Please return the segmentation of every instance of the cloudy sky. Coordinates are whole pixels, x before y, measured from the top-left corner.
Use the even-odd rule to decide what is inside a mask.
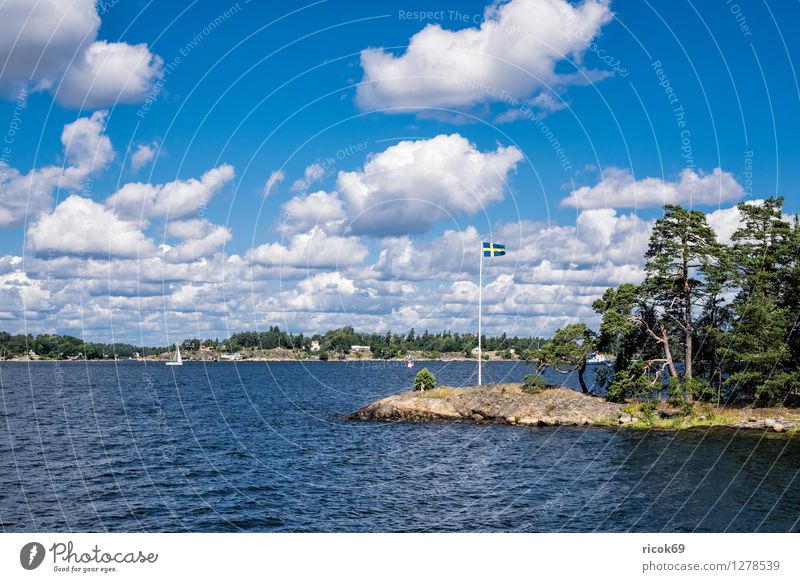
[[[482,239],[507,244],[508,255],[485,262],[484,325],[488,332],[543,336],[569,321],[596,322],[590,303],[608,286],[639,281],[649,230],[666,202],[702,209],[723,240],[737,227],[736,203],[783,194],[788,212],[798,212],[800,122],[796,35],[787,25],[800,19],[797,3],[567,0],[349,2],[344,0],[296,2],[125,0],[6,0],[0,4],[0,330],[73,334],[91,339],[163,344],[189,336],[213,337],[272,325],[308,333],[348,324],[363,331],[475,329],[479,251]]]

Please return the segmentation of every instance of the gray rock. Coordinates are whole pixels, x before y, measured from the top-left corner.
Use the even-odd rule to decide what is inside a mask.
[[[658,410],[658,416],[663,419],[674,418],[672,417],[680,416],[683,414],[680,410],[666,409]]]

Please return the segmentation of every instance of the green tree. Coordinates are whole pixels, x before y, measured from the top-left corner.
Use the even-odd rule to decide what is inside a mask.
[[[782,401],[798,387],[797,366],[792,357],[791,342],[795,327],[796,313],[791,311],[793,301],[790,281],[797,262],[795,241],[796,231],[788,221],[784,220],[782,210],[783,198],[766,199],[762,204],[742,203],[737,206],[742,216],[741,226],[732,236],[731,278],[738,291],[732,305],[734,320],[725,336],[725,346],[719,350],[723,358],[726,382],[733,396],[772,402]]]
[[[645,364],[640,360],[636,360],[626,368],[615,373],[612,381],[608,387],[606,397],[608,401],[613,402],[622,403],[629,398],[647,398],[651,397],[654,391],[661,389],[660,376],[653,377],[648,374]]]
[[[625,369],[629,362],[639,350],[639,346],[646,341],[634,319],[634,313],[637,302],[637,286],[632,284],[622,284],[616,289],[610,288],[605,291],[602,297],[594,302],[592,308],[603,317],[599,328],[598,351],[615,354],[615,371]]]
[[[682,331],[684,352],[684,380],[691,383],[693,372],[693,343],[694,331],[693,308],[695,302],[704,298],[706,282],[703,276],[706,269],[718,261],[719,249],[714,231],[708,226],[705,213],[695,210],[688,210],[676,205],[665,205],[663,218],[656,221],[650,239],[646,259],[646,278],[641,290],[654,304],[660,317],[667,318]],[[660,334],[662,343],[668,348],[669,335]],[[691,400],[690,392],[686,397]]]
[[[622,284],[616,289],[608,289],[601,298],[593,303],[593,308],[603,316],[598,347],[602,351],[609,351],[616,355],[615,372],[623,371],[635,360],[642,360],[647,374],[656,368],[655,377],[661,377],[664,369],[668,370],[670,377],[678,377],[674,362],[670,345],[670,336],[667,326],[658,316],[656,307],[642,287],[631,284]]]
[[[568,325],[556,331],[554,337],[533,353],[531,359],[540,371],[547,367],[551,368],[562,375],[577,371],[581,389],[584,394],[590,393],[585,381],[585,373],[588,358],[595,351],[596,341],[596,334],[584,324],[578,323]]]
[[[783,271],[782,284],[782,306],[786,308],[790,316],[790,331],[788,343],[791,354],[791,368],[800,371],[800,221],[796,215],[792,220],[792,231],[789,243],[789,254],[791,261]]]
[[[426,368],[424,368],[417,373],[414,382],[414,390],[422,391],[426,390],[430,390],[434,389],[435,385],[435,376]]]

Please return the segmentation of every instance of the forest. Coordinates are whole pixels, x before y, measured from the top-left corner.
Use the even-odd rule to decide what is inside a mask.
[[[235,351],[242,349],[271,349],[280,348],[309,350],[312,341],[318,341],[320,348],[320,355],[323,360],[330,354],[344,355],[349,354],[353,345],[370,346],[372,357],[380,359],[404,357],[410,352],[423,352],[434,358],[442,354],[456,354],[469,356],[478,343],[477,334],[452,332],[448,331],[431,333],[427,330],[418,334],[413,327],[406,333],[358,333],[350,326],[312,335],[294,334],[282,331],[276,326],[271,326],[268,331],[262,332],[249,331],[232,334],[226,341],[192,339],[184,341],[185,349],[196,349],[200,346],[216,348],[223,344],[226,350]],[[542,338],[531,338],[509,337],[504,333],[499,336],[482,336],[483,351],[501,351],[510,355],[512,350],[521,355],[539,347],[546,341]]]
[[[698,400],[728,403],[797,404],[800,387],[800,336],[797,317],[800,312],[800,229],[797,218],[783,214],[783,198],[774,197],[758,203],[739,203],[741,220],[729,243],[719,242],[704,213],[674,205],[665,206],[663,217],[655,223],[645,258],[645,278],[640,284],[624,284],[607,290],[592,306],[602,319],[596,331],[579,322],[564,327],[529,357],[540,371],[548,366],[563,373],[578,372],[583,392],[593,392],[584,379],[588,356],[596,350],[613,356],[614,364],[600,371],[598,382],[611,400],[669,398],[689,402]]]
[[[11,334],[5,331],[0,333],[0,359],[28,356],[33,352],[36,356],[47,359],[67,359],[71,358],[100,359],[117,357],[128,358],[138,353],[142,356],[161,353],[167,348],[157,347],[146,347],[136,346],[126,343],[108,343],[86,342],[74,336],[53,334],[40,334],[35,336],[31,334]]]
[[[445,354],[457,354],[470,357],[471,350],[477,346],[477,334],[444,332],[417,334],[413,328],[405,334],[388,332],[381,334],[358,333],[350,326],[311,335],[297,334],[281,330],[278,326],[270,326],[266,332],[249,331],[234,333],[226,340],[191,338],[183,340],[180,345],[185,354],[204,348],[216,353],[235,352],[241,350],[270,350],[278,348],[309,351],[313,340],[319,342],[320,348],[318,355],[323,360],[349,354],[353,345],[368,345],[371,349],[371,357],[380,358],[404,357],[410,352],[421,352],[432,358]],[[137,353],[141,356],[156,355],[172,350],[172,346],[166,347],[145,347],[122,343],[103,343],[85,342],[79,338],[67,335],[43,334],[39,335],[23,334],[12,335],[7,332],[0,332],[0,359],[29,356],[32,351],[37,357],[48,359],[98,359],[129,358]],[[545,340],[541,338],[511,338],[503,334],[497,337],[483,336],[484,351],[498,351],[510,358],[513,352],[523,355],[543,345]]]

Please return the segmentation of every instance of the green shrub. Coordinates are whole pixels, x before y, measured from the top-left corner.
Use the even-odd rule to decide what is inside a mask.
[[[641,417],[644,421],[648,423],[652,422],[656,408],[657,408],[658,402],[654,400],[652,400],[642,404],[640,408],[640,413]]]
[[[523,380],[523,390],[530,394],[536,394],[546,388],[546,382],[543,376],[539,374],[530,373],[525,376]]]
[[[695,400],[708,402],[717,400],[717,393],[705,379],[694,378],[690,381],[685,383],[686,385],[686,391],[692,395]]]
[[[424,391],[425,390],[431,390],[435,388],[435,376],[426,368],[424,368],[417,373],[414,382],[414,390]]]
[[[615,373],[612,381],[608,387],[606,397],[608,401],[613,402],[622,403],[629,398],[651,398],[654,389],[650,378],[646,373],[644,363],[637,359],[625,369]]]
[[[681,400],[679,405],[681,412],[681,416],[691,416],[693,412],[694,408],[694,402],[689,402],[685,400]]]
[[[668,390],[668,399],[674,405],[678,406],[690,399],[702,401],[711,401],[717,399],[717,394],[707,381],[703,379],[694,378],[688,381],[674,377],[670,379]]]
[[[672,403],[677,403],[683,399],[684,392],[684,388],[680,378],[676,377],[670,377],[668,386],[667,390],[668,400]]]
[[[327,353],[328,352],[321,352],[318,357],[320,361],[327,361],[329,357]]]

